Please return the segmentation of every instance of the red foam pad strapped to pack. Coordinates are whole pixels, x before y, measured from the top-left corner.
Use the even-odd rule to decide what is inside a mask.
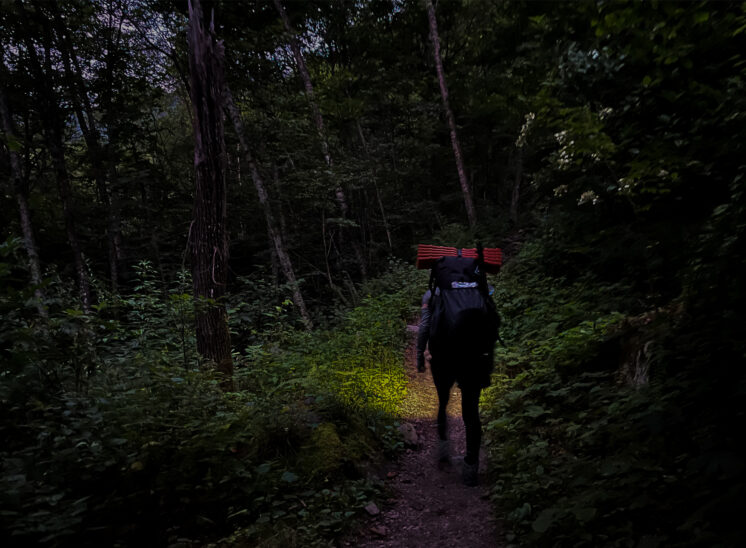
[[[433,263],[442,257],[458,255],[458,249],[453,247],[419,244],[416,263],[416,268],[421,269],[427,269],[432,267]],[[484,248],[483,251],[485,270],[489,273],[497,273],[502,263],[502,252],[500,248]],[[462,257],[473,258],[477,258],[477,248],[465,248],[461,250]]]

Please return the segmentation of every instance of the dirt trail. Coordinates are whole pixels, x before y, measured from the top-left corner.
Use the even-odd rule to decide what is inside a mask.
[[[354,540],[348,540],[344,545],[362,547],[439,547],[468,546],[472,548],[495,548],[502,544],[498,541],[500,529],[483,486],[467,487],[461,483],[461,463],[459,459],[465,452],[464,430],[460,406],[460,390],[454,386],[448,408],[450,437],[453,464],[438,467],[437,460],[438,438],[436,428],[437,397],[429,370],[418,375],[415,365],[415,348],[413,343],[407,351],[408,396],[403,406],[403,417],[417,432],[418,446],[407,450],[393,470],[388,473],[388,482],[393,495],[380,510],[380,514],[373,516]],[[486,459],[481,455],[480,475],[484,473]],[[416,327],[410,326],[409,331],[416,331]]]

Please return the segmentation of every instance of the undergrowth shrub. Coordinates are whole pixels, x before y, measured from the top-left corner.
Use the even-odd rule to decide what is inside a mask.
[[[496,382],[484,393],[485,433],[493,471],[492,496],[506,516],[511,529],[507,540],[535,546],[736,546],[742,539],[736,516],[743,510],[744,462],[734,434],[744,430],[744,411],[737,403],[745,392],[744,379],[736,346],[717,347],[718,336],[705,326],[718,320],[691,317],[681,302],[639,313],[640,306],[624,292],[624,286],[598,283],[589,278],[571,283],[544,275],[531,248],[503,271],[496,293],[506,320],[507,349],[498,349]],[[723,323],[721,334],[731,330]]]
[[[335,329],[308,333],[284,326],[288,305],[270,308],[241,351],[235,353],[234,391],[224,392],[208,364],[201,364],[193,348],[193,302],[184,290],[189,284],[185,277],[170,288],[161,287],[147,264],[140,265],[139,280],[127,297],[99,301],[93,314],[84,314],[73,305],[75,297],[50,283],[45,294],[48,319],[40,319],[14,254],[16,246],[5,245],[0,263],[2,327],[0,331],[0,434],[5,442],[0,449],[0,523],[2,545],[97,546],[114,543],[164,545],[180,539],[199,543],[222,538],[222,544],[254,545],[280,543],[291,546],[325,544],[340,533],[381,488],[367,477],[365,462],[402,447],[395,426],[395,411],[404,392],[403,351],[404,319],[411,306],[406,280],[392,292],[381,289],[347,314]],[[5,283],[17,276],[19,283]]]
[[[402,357],[405,344],[405,321],[402,315],[408,311],[402,304],[402,297],[395,295],[381,295],[365,298],[362,305],[351,312],[341,327],[324,335],[312,346],[307,358],[310,366],[310,373],[317,383],[335,396],[345,406],[351,409],[394,416],[404,395],[405,379]]]

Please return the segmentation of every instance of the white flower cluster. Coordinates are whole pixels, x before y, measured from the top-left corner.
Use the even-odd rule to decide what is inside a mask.
[[[531,112],[525,115],[525,121],[522,127],[519,135],[515,143],[517,148],[523,148],[527,143],[527,138],[530,127],[536,118],[535,113]]]
[[[617,184],[618,182],[618,191],[621,193],[629,193],[634,185],[634,181],[632,179],[625,177],[618,179]]]
[[[574,145],[574,140],[568,138],[568,130],[564,130],[554,134],[555,138],[561,147],[556,156],[556,164],[559,170],[567,169],[574,159],[574,155],[572,148]]]
[[[571,153],[567,150],[569,149],[563,147],[559,152],[557,159],[557,164],[560,169],[564,169],[568,167],[572,161],[573,157]]]
[[[556,156],[556,164],[559,170],[567,169],[574,159],[574,155],[572,151],[572,148],[574,144],[574,140],[568,140],[568,134],[567,129],[554,134],[555,138],[561,147]]]
[[[596,205],[600,200],[600,199],[594,191],[589,190],[582,193],[578,201],[578,205],[582,205],[586,203],[592,203],[592,205]]]
[[[568,191],[568,185],[564,184],[554,188],[553,192],[555,197],[560,197],[565,195]]]

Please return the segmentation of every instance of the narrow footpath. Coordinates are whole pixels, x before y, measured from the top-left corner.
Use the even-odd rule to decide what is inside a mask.
[[[461,417],[460,390],[454,385],[448,407],[449,435],[451,441],[452,463],[440,466],[437,462],[438,437],[436,427],[437,397],[430,372],[420,373],[416,372],[415,347],[414,341],[407,350],[406,361],[408,380],[408,392],[403,406],[404,434],[408,441],[408,447],[395,468],[388,472],[387,480],[392,496],[381,508],[373,507],[368,510],[372,516],[355,538],[342,542],[345,546],[368,547],[425,547],[429,548],[463,546],[474,548],[494,548],[502,546],[499,523],[495,517],[484,486],[466,487],[461,482],[461,460],[465,450],[464,427]],[[480,476],[484,474],[486,461],[483,454],[480,460]],[[408,326],[409,331],[416,334],[416,326]]]

